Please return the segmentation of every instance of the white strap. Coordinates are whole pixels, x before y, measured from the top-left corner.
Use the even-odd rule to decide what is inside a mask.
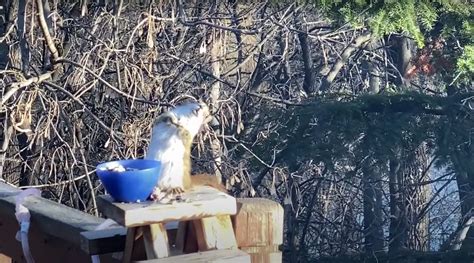
[[[41,192],[37,189],[27,189],[22,191],[15,197],[16,205],[15,214],[16,218],[20,225],[20,229],[16,235],[16,239],[21,242],[23,253],[27,263],[35,263],[31,253],[29,245],[28,235],[30,224],[30,215],[29,211],[23,204],[27,196],[40,196]]]

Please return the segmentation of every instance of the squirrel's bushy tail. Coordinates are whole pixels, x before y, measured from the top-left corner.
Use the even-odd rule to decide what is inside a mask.
[[[219,182],[217,177],[212,175],[206,174],[197,174],[191,176],[191,185],[193,186],[197,186],[202,185],[209,186],[215,188],[220,191],[223,192],[227,193],[227,190],[224,185]]]

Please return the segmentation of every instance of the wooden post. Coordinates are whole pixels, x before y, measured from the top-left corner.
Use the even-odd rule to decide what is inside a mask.
[[[283,208],[276,202],[267,199],[259,198],[242,198],[237,200],[237,213],[233,218],[233,222],[237,241],[239,249],[250,254],[252,263],[265,263],[282,262],[282,254],[279,250],[279,246],[283,243]]]

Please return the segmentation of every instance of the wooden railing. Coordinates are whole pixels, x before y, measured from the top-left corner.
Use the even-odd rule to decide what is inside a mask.
[[[101,262],[121,262],[125,245],[127,228],[119,226],[103,230],[95,230],[98,226],[104,222],[104,218],[96,217],[43,198],[30,196],[26,198],[25,205],[31,213],[31,225],[28,236],[32,255],[36,262],[91,262],[91,255],[100,255]],[[238,249],[250,255],[251,262],[282,262],[282,257],[279,249],[283,239],[283,208],[277,203],[266,199],[254,198],[245,199],[236,199],[237,211],[231,218],[233,228]],[[0,182],[0,263],[19,261],[24,261],[21,243],[14,238],[20,227],[15,217],[15,197],[22,190]],[[196,238],[192,231],[185,234],[183,248],[185,253],[193,253],[199,251],[199,246],[195,246]],[[210,258],[214,257],[222,259],[222,251],[210,251],[204,253],[184,255],[180,257],[190,257],[197,262],[206,255]],[[177,227],[166,229],[170,248],[176,247]],[[146,253],[145,249],[138,247],[135,253]],[[149,261],[152,262],[168,262],[166,258]]]

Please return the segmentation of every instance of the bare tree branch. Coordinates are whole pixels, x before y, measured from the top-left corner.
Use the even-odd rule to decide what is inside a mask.
[[[36,7],[38,8],[38,12],[37,14],[40,25],[48,47],[50,51],[53,58],[53,61],[57,61],[60,55],[55,45],[51,35],[44,14],[43,1],[41,0],[36,0]]]
[[[365,43],[370,40],[371,36],[370,32],[362,35],[357,36],[344,50],[340,56],[340,57],[333,65],[331,69],[327,75],[323,79],[319,90],[323,92],[329,89],[330,86],[341,69],[347,62],[354,51]]]

